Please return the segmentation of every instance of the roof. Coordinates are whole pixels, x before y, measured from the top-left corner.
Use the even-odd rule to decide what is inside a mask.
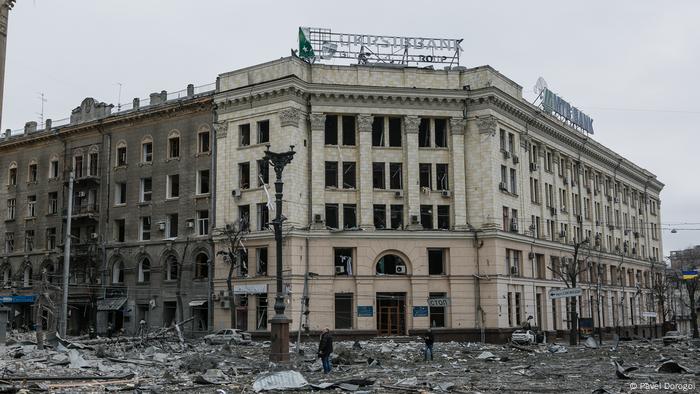
[[[97,311],[113,311],[121,309],[124,304],[126,303],[127,299],[126,297],[120,297],[116,298],[109,298],[98,300],[97,305]]]

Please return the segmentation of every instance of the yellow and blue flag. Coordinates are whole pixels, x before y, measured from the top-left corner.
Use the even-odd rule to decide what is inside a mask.
[[[696,270],[691,270],[689,271],[682,271],[682,274],[683,280],[690,280],[694,279],[698,277],[698,271]]]

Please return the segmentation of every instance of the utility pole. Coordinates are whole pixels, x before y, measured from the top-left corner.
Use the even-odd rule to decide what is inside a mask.
[[[64,255],[63,278],[63,285],[62,308],[59,332],[62,337],[66,337],[68,302],[68,289],[70,262],[71,232],[71,223],[73,204],[73,193],[74,173],[71,169],[69,176],[68,202],[66,226],[64,237]]]

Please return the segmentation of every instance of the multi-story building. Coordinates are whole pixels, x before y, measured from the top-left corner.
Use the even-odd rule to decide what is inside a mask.
[[[72,201],[68,317],[68,332],[74,334],[87,331],[91,325],[103,333],[110,324],[114,330],[136,331],[142,319],[150,326],[161,326],[193,316],[187,330],[207,331],[211,315],[208,304],[212,250],[209,232],[213,185],[211,128],[213,91],[198,93],[191,84],[186,91],[153,93],[145,106],[139,100],[113,114],[111,106],[87,97],[68,119],[57,122],[47,121],[43,130],[37,130],[37,122],[29,122],[22,133],[6,132],[0,144],[0,205],[3,216],[0,227],[3,244],[0,263],[3,303],[13,308],[14,327],[31,326],[36,321],[52,329],[61,308],[64,242],[69,197]],[[69,196],[71,172],[73,176],[73,195]]]
[[[692,316],[689,299],[687,282],[683,278],[683,271],[689,271],[698,270],[700,266],[700,244],[683,250],[671,251],[669,257],[671,264],[671,268],[667,274],[672,278],[671,283],[671,287],[672,295],[670,300],[673,319],[675,322],[678,330],[687,335],[692,335]],[[700,309],[700,305],[696,304],[696,317],[697,315],[697,309]]]
[[[593,320],[607,328],[619,327],[622,332],[650,326],[642,312],[654,310],[651,294],[651,261],[661,261],[659,197],[663,184],[652,174],[523,99],[520,86],[489,66],[440,70],[405,67],[311,65],[296,58],[286,58],[219,75],[215,99],[218,124],[217,136],[216,227],[249,217],[250,233],[246,236],[242,264],[235,281],[235,302],[225,300],[227,264],[215,265],[215,326],[229,326],[230,308],[235,308],[238,327],[266,332],[274,298],[274,246],[263,184],[270,183],[267,166],[261,161],[266,144],[274,151],[286,151],[292,144],[297,154],[284,171],[284,275],[287,286],[287,315],[293,319],[292,329],[303,326],[314,331],[328,325],[338,333],[400,335],[434,326],[456,335],[503,337],[531,315],[535,325],[549,331],[566,330],[569,321],[565,299],[549,299],[549,290],[567,287],[556,273],[573,259],[574,245],[579,245],[582,271],[578,276],[584,294],[578,298],[578,315]],[[225,249],[226,242],[215,240],[217,250]]]

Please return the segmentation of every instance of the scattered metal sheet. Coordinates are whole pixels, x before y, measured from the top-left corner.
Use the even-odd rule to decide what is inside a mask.
[[[308,385],[308,383],[304,377],[297,371],[282,371],[263,375],[256,379],[253,385],[253,390],[256,392],[272,390],[278,390],[297,389],[302,388]]]
[[[670,360],[663,363],[657,368],[657,372],[670,373],[692,373],[688,368],[681,365],[674,361]]]

